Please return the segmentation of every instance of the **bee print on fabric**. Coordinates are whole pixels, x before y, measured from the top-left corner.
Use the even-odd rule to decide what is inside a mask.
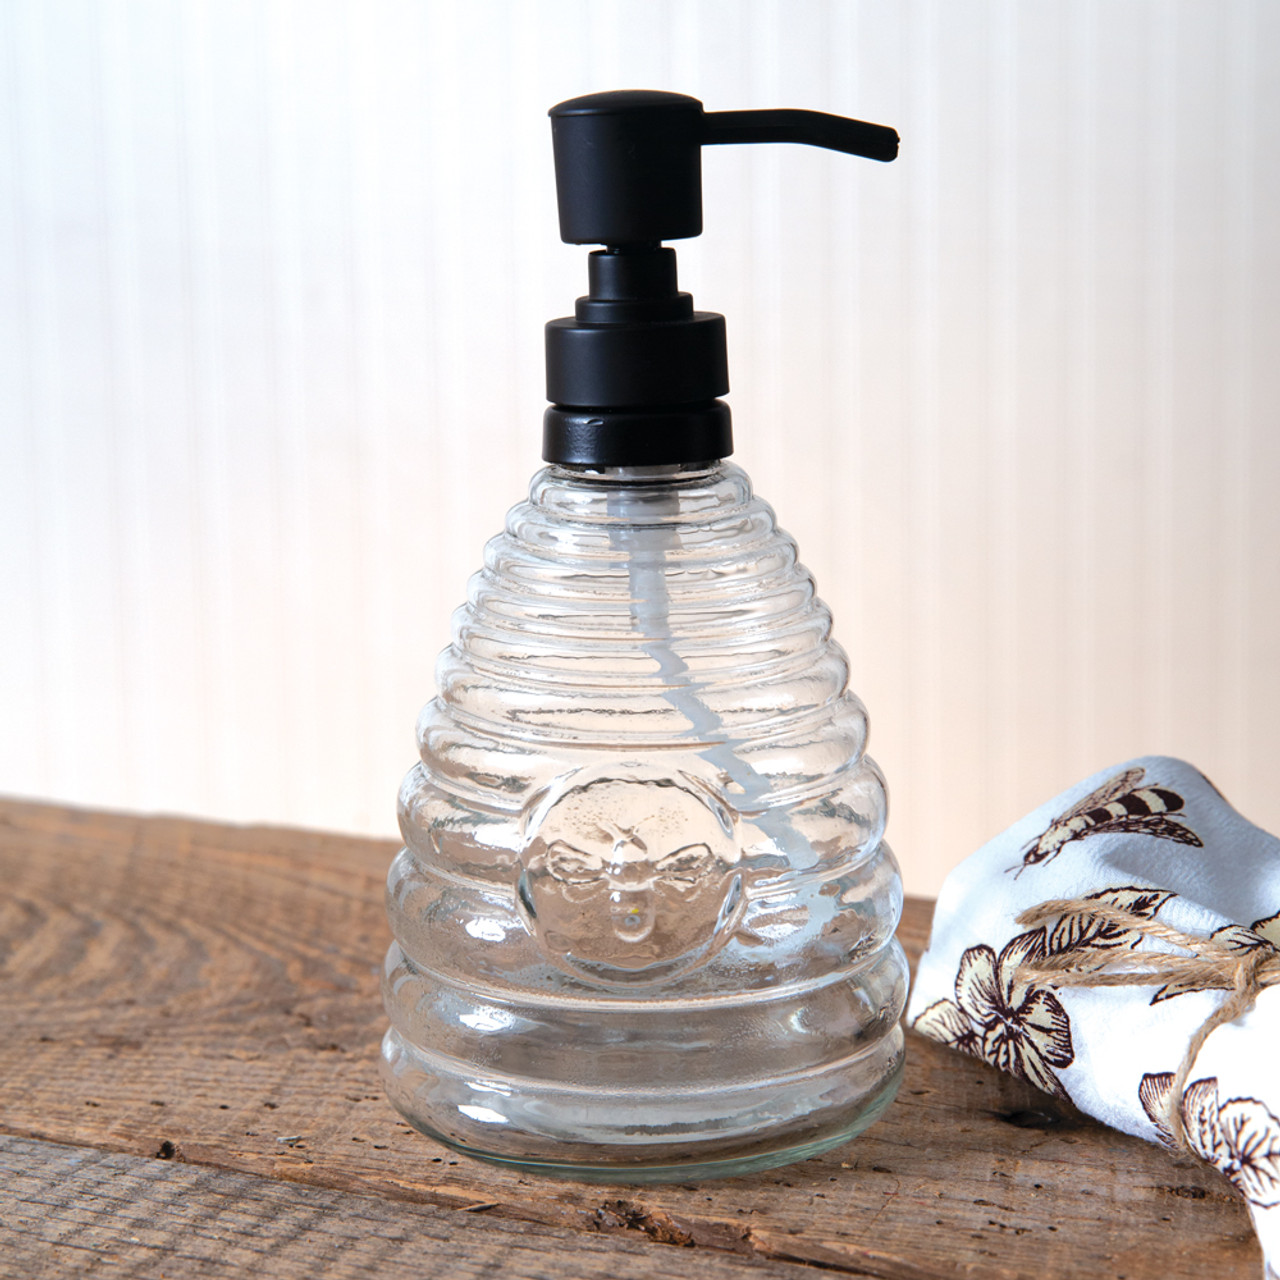
[[[1093,835],[1118,832],[1136,832],[1201,848],[1202,841],[1190,827],[1173,816],[1185,806],[1183,797],[1170,789],[1154,785],[1141,785],[1145,769],[1140,766],[1125,771],[1111,779],[1060,816],[1037,838],[1024,847],[1021,865],[1013,869],[1019,876],[1027,867],[1052,861],[1068,843]]]

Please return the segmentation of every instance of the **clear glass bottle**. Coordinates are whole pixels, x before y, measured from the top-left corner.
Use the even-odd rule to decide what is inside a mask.
[[[725,1175],[799,1160],[843,1142],[871,1123],[892,1098],[901,1072],[907,965],[893,934],[902,908],[898,866],[883,839],[887,797],[881,773],[865,752],[867,718],[810,575],[739,467],[716,464],[543,469],[488,549],[437,669],[439,693],[418,720],[421,759],[400,790],[403,849],[390,870],[387,903],[394,940],[386,959],[384,998],[392,1024],[383,1043],[383,1079],[393,1103],[414,1127],[472,1156],[582,1178],[641,1181]]]

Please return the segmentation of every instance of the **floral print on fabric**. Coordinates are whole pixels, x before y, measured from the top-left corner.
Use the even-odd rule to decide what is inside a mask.
[[[963,954],[956,980],[956,1001],[938,1000],[917,1018],[913,1027],[924,1034],[972,1054],[1066,1101],[1069,1097],[1052,1068],[1068,1067],[1074,1058],[1069,1021],[1059,999],[1047,988],[1037,987],[1021,979],[1018,969],[1027,961],[1041,958],[1045,953],[1046,930],[1042,927],[1013,938],[998,955],[985,944],[971,948]]]
[[[1201,1157],[1220,1170],[1255,1207],[1268,1208],[1280,1204],[1280,1122],[1262,1102],[1254,1098],[1233,1098],[1219,1104],[1217,1077],[1206,1077],[1187,1085],[1179,1107],[1188,1143]],[[1166,1112],[1173,1083],[1173,1073],[1145,1074],[1138,1090],[1142,1107],[1167,1145],[1173,1145]]]
[[[1251,926],[1251,931],[1280,949],[1280,911],[1271,916],[1257,921]]]
[[[918,962],[907,1017],[909,1028],[1038,1081],[1112,1128],[1158,1142],[1162,1135],[1184,1156],[1213,1163],[1243,1192],[1272,1280],[1280,1280],[1280,945],[1280,839],[1247,821],[1192,765],[1151,755],[1101,770],[987,842],[949,876],[938,898],[929,944]],[[1017,968],[1007,947],[1034,945],[1042,928],[1044,955]],[[1217,1238],[1195,1243],[1201,1274],[1215,1274]],[[1061,1003],[1062,1019],[1036,989]]]
[[[1070,1097],[1055,1073],[1075,1060],[1069,1018],[1057,996],[1047,985],[1036,985],[1019,974],[1022,966],[1050,955],[1068,955],[1100,950],[1135,947],[1143,936],[1138,930],[1098,918],[1087,911],[1061,915],[1051,928],[1040,927],[1014,937],[997,956],[992,948],[983,944],[964,951],[955,980],[955,1000],[936,1000],[917,1017],[912,1028],[933,1039],[981,1058],[1065,1101]],[[1152,918],[1174,894],[1144,886],[1119,886],[1089,895],[1089,900],[1116,907],[1140,918]]]
[[[1096,949],[1134,949],[1144,937],[1138,929],[1103,919],[1088,911],[1064,913],[1051,928],[1046,947],[1046,953],[1056,955],[1077,954]],[[1123,886],[1104,890],[1087,895],[1087,901],[1119,909],[1141,919],[1151,919],[1176,895],[1167,891],[1142,886]]]

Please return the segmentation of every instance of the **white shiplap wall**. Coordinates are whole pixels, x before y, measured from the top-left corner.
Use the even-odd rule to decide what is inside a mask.
[[[412,760],[412,725],[469,571],[538,463],[542,323],[582,292],[583,253],[557,243],[545,108],[581,91],[630,86],[682,89],[716,109],[802,105],[896,124],[903,158],[887,168],[803,148],[712,149],[705,158],[708,234],[681,249],[683,284],[729,320],[738,456],[794,534],[832,607],[895,799],[890,831],[911,890],[933,891],[947,868],[1026,809],[1089,771],[1142,751],[1174,751],[1201,765],[1248,816],[1280,830],[1280,165],[1280,5],[1258,0],[1139,0],[1060,3],[572,0],[449,3],[4,0],[0,24],[0,791],[105,805],[391,833],[397,782]]]

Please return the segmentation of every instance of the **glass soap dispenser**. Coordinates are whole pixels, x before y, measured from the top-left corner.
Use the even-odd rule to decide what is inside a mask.
[[[581,1179],[638,1182],[720,1176],[797,1161],[842,1143],[870,1124],[890,1102],[901,1074],[907,965],[894,936],[902,899],[898,866],[884,841],[885,781],[865,750],[868,721],[810,574],[741,469],[724,461],[732,450],[724,321],[677,290],[675,252],[660,242],[701,234],[701,146],[793,140],[887,161],[898,153],[894,130],[804,110],[705,113],[696,98],[628,90],[576,98],[550,110],[562,240],[605,247],[589,254],[589,290],[572,317],[548,323],[544,467],[487,550],[437,667],[438,693],[417,722],[421,758],[402,784],[398,808],[405,845],[390,869],[387,904],[394,939],[385,964],[383,1078],[392,1102],[417,1129],[473,1157]]]

